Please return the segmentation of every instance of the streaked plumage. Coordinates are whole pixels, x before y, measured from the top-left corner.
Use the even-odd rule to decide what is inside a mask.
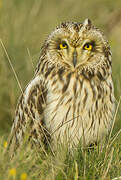
[[[33,140],[37,144],[41,144],[42,141],[48,141],[54,145],[61,142],[65,142],[69,144],[69,146],[77,146],[80,140],[81,144],[89,145],[100,141],[109,133],[113,120],[114,106],[114,94],[112,78],[111,53],[108,42],[102,32],[91,24],[90,20],[86,19],[83,23],[75,23],[71,22],[63,23],[54,30],[49,36],[45,42],[41,50],[40,58],[35,75],[31,82],[28,85],[19,100],[16,110],[16,114],[11,131],[10,144],[15,148],[23,142],[24,134],[29,133],[29,139]]]

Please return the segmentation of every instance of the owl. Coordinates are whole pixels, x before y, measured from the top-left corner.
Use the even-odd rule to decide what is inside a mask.
[[[34,142],[35,145],[41,145],[41,143],[50,144],[52,147],[64,142],[69,147],[76,147],[80,143],[85,146],[89,146],[92,144],[101,142],[109,133],[112,125],[115,106],[114,89],[112,79],[112,69],[111,52],[110,47],[106,38],[102,32],[92,24],[90,20],[86,19],[83,23],[70,22],[62,23],[51,33],[45,41],[41,49],[39,61],[33,78],[27,86],[20,97],[16,108],[16,112],[9,140],[9,144],[13,147],[13,150],[17,149],[23,142],[27,134],[27,136],[29,141]]]

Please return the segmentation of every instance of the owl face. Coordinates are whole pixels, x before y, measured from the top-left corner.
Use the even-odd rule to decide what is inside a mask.
[[[86,19],[83,24],[75,23],[63,23],[58,27],[55,30],[49,37],[47,41],[48,45],[47,46],[47,55],[52,64],[63,66],[72,71],[76,71],[85,68],[95,67],[99,66],[106,61],[108,55],[109,57],[110,53],[110,49],[107,41],[103,34],[104,33],[101,33],[99,29],[98,29],[92,25],[90,20]]]

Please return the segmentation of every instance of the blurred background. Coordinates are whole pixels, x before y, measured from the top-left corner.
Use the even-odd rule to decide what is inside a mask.
[[[51,31],[59,24],[64,21],[74,21],[83,22],[84,19],[87,18],[91,19],[93,23],[105,33],[110,43],[113,55],[113,77],[115,88],[115,96],[118,102],[121,92],[121,0],[89,0],[87,1],[81,0],[31,0],[27,1],[23,0],[4,0],[0,0],[0,38],[5,47],[18,78],[23,90],[27,84],[31,79],[34,73],[34,70],[38,61],[41,46],[44,40]],[[17,100],[21,93],[21,91],[16,80],[7,58],[6,54],[0,42],[0,135],[7,135],[10,131],[10,129],[14,115]],[[117,116],[115,125],[114,132],[116,132],[120,129],[121,125],[121,105],[120,105]]]

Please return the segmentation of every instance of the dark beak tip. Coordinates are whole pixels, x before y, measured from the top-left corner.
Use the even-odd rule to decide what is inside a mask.
[[[73,53],[73,61],[74,69],[76,67],[77,61],[77,53],[76,48]]]
[[[76,66],[77,62],[77,56],[73,56],[73,62],[74,68]]]
[[[74,67],[76,67],[77,62],[74,58],[73,63]]]

